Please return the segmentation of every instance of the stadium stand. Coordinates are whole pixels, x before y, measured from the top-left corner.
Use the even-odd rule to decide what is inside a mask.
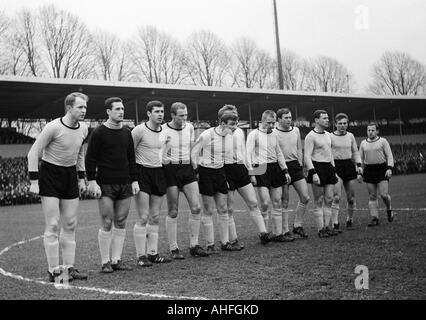
[[[0,128],[0,144],[32,144],[35,140],[35,139],[20,133],[16,132],[16,128]]]

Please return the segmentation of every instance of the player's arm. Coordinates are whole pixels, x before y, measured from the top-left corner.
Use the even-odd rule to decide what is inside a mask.
[[[357,169],[357,173],[358,175],[362,175],[362,166],[361,162],[360,153],[357,146],[355,137],[352,134],[351,136],[351,143],[352,157],[356,165]]]
[[[31,183],[29,192],[36,194],[40,193],[39,192],[39,186],[38,182],[39,178],[39,174],[38,170],[39,160],[42,156],[43,151],[46,147],[52,140],[54,136],[54,127],[48,124],[41,132],[36,139],[29,152],[27,156],[28,162],[28,167],[30,182]]]
[[[304,157],[305,165],[308,170],[312,175],[313,179],[313,183],[320,184],[320,180],[318,174],[317,174],[313,165],[312,159],[312,155],[314,147],[314,140],[313,136],[308,134],[305,139],[305,153]]]
[[[132,184],[131,182],[133,194],[135,195],[140,191],[139,187],[137,171],[136,166],[135,152],[134,148],[133,139],[131,133],[129,132],[128,140],[127,159],[128,157],[129,167],[129,173],[131,178]]]
[[[291,178],[289,174],[287,164],[286,166],[285,158],[278,141],[278,136],[276,136],[276,150],[278,162],[286,178],[286,184],[290,184],[291,182]]]
[[[365,158],[364,145],[364,141],[362,141],[360,145],[359,152],[359,159],[361,167],[359,167],[357,168],[359,173],[358,172],[357,179],[360,184],[362,180],[361,179],[363,174],[364,156]]]
[[[99,149],[102,148],[100,138],[98,135],[98,129],[94,129],[89,138],[86,152],[85,163],[88,185],[87,190],[90,195],[96,198],[100,197],[101,191],[99,186],[96,181],[96,173]]]
[[[303,166],[303,151],[301,138],[300,133],[300,131],[297,127],[297,137],[298,135],[297,142],[297,152],[298,160],[301,166]]]
[[[204,141],[205,139],[203,134],[201,134],[195,142],[192,148],[191,149],[191,163],[194,170],[196,170],[198,166],[198,164],[199,154],[204,143]]]
[[[386,177],[389,178],[392,176],[392,172],[394,165],[394,160],[390,145],[386,139],[382,138],[383,147],[384,151],[387,161],[387,165],[388,169],[386,172]]]
[[[255,133],[249,133],[247,137],[246,146],[245,151],[246,149],[246,154],[245,152],[246,158],[246,165],[250,175],[253,175],[253,156],[255,153]]]

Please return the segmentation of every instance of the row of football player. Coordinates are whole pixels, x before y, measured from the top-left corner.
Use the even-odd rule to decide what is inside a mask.
[[[135,196],[138,219],[133,229],[138,267],[148,267],[155,263],[165,263],[184,258],[177,245],[177,219],[180,190],[186,196],[191,212],[189,216],[189,253],[196,257],[207,257],[221,250],[228,251],[242,250],[243,246],[238,240],[233,214],[235,190],[239,192],[247,205],[262,244],[272,241],[285,242],[294,240],[294,236],[306,239],[307,235],[302,225],[309,199],[307,183],[312,184],[314,216],[320,238],[337,235],[339,231],[338,214],[342,185],[346,191],[348,202],[348,218],[346,226],[351,228],[354,209],[353,181],[363,175],[370,194],[369,207],[373,219],[369,226],[378,226],[377,193],[381,196],[387,207],[390,222],[393,217],[387,187],[392,172],[393,160],[387,141],[377,136],[378,128],[375,123],[367,127],[368,138],[361,143],[359,154],[353,135],[346,131],[349,118],[344,113],[336,116],[337,129],[332,135],[325,131],[329,123],[327,112],[320,109],[314,112],[315,128],[306,136],[304,161],[309,173],[306,180],[303,174],[300,132],[292,125],[291,110],[265,111],[258,129],[249,133],[246,143],[243,131],[238,128],[238,109],[227,104],[218,111],[219,125],[204,131],[194,142],[194,128],[187,121],[187,108],[182,102],[173,103],[170,109],[172,120],[162,125],[165,111],[162,101],[151,101],[146,105],[149,121],[135,127],[132,131],[122,126],[125,108],[121,99],[116,97],[106,99],[105,107],[108,118],[104,124],[95,129],[89,140],[86,157],[82,145],[88,131],[83,122],[87,109],[88,97],[81,93],[72,93],[65,98],[65,115],[48,123],[37,138],[28,155],[28,166],[31,183],[30,191],[41,196],[46,223],[44,242],[50,282],[56,281],[65,267],[71,279],[87,279],[87,275],[74,268],[76,243],[75,238],[79,194],[87,189],[90,194],[98,198],[99,210],[102,223],[98,232],[98,238],[102,273],[133,269],[120,259],[126,234],[125,228],[130,206],[131,198]],[[163,256],[158,253],[159,223],[160,208],[167,193],[168,211],[166,226],[171,256]],[[288,224],[288,186],[292,184],[299,196],[292,236]],[[217,209],[220,249],[215,246],[212,214]],[[202,224],[207,245],[206,249],[200,247],[198,239]],[[272,232],[267,232],[269,211],[272,218]],[[62,251],[63,269],[59,264],[59,247]],[[278,116],[279,126],[273,129]],[[88,184],[84,184],[86,171]]]

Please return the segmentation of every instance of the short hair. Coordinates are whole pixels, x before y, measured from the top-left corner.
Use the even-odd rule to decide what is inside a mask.
[[[152,112],[153,108],[156,107],[160,107],[164,108],[164,104],[160,101],[156,100],[151,100],[153,101],[149,101],[146,106],[146,111]]]
[[[171,105],[170,112],[170,113],[176,115],[178,109],[186,109],[187,107],[184,103],[180,102],[175,102]]]
[[[77,97],[78,97],[86,101],[87,102],[89,101],[89,97],[86,95],[80,92],[74,92],[67,95],[64,101],[65,112],[67,112],[67,106],[74,106],[75,101]]]
[[[232,111],[236,113],[238,116],[238,112],[236,106],[228,104],[225,104],[223,107],[218,110],[218,118],[220,119],[224,112],[228,111]]]
[[[262,122],[266,117],[270,116],[271,117],[276,117],[276,113],[272,110],[265,110],[262,114]]]
[[[116,102],[121,102],[121,103],[123,102],[121,98],[117,97],[110,97],[105,100],[104,105],[106,109],[112,109],[112,104]]]
[[[314,121],[315,119],[319,119],[322,113],[323,114],[328,114],[327,111],[320,109],[319,110],[315,110],[313,113],[313,117]]]
[[[375,126],[377,132],[378,130],[379,132],[379,124],[376,122],[373,121],[371,122],[367,125],[367,129],[368,127],[369,126]]]
[[[335,117],[335,122],[341,121],[340,120],[345,118],[348,119],[349,122],[349,118],[347,114],[343,113],[338,113]]]
[[[228,111],[223,112],[219,119],[219,123],[225,122],[226,123],[231,120],[232,121],[238,121],[238,114],[234,111],[230,110],[226,110]]]
[[[289,108],[280,108],[277,112],[277,118],[281,119],[279,118],[281,118],[283,114],[287,114],[292,112],[291,111]]]

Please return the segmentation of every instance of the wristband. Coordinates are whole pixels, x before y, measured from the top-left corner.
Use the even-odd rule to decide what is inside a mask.
[[[29,179],[32,180],[38,180],[39,178],[39,174],[38,172],[30,171],[29,172]]]
[[[392,171],[393,169],[393,167],[391,166],[387,166],[387,169]]]
[[[308,173],[311,175],[313,175],[317,173],[315,169],[313,168],[309,170],[308,169]]]
[[[78,173],[78,179],[84,179],[85,177],[85,171],[80,171],[76,172]]]
[[[356,165],[358,168],[362,167],[362,164],[360,163],[356,163]]]

